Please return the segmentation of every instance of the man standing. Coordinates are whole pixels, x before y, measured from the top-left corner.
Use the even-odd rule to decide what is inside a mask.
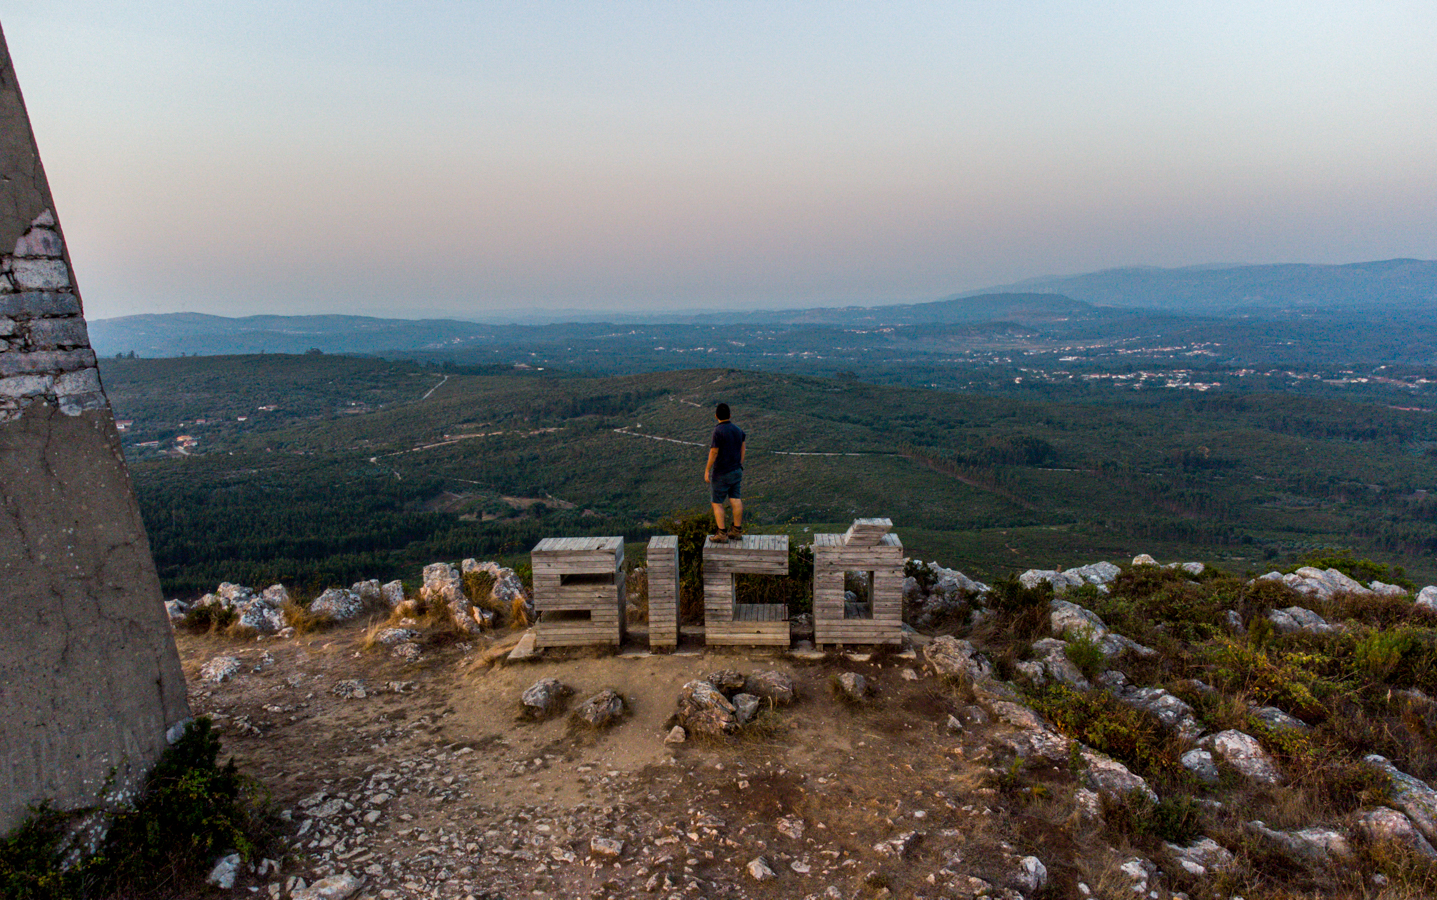
[[[715,412],[718,423],[714,429],[704,475],[705,481],[711,485],[711,498],[716,527],[712,540],[717,543],[724,543],[731,539],[741,539],[742,533],[743,505],[741,499],[741,484],[746,443],[746,433],[730,421],[730,409],[726,403],[718,403]],[[725,529],[724,502],[727,498],[732,507],[733,523],[731,528]]]

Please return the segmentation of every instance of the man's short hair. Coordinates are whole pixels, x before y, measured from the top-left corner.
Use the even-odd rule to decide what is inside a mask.
[[[719,402],[716,407],[716,417],[720,420],[728,420],[731,416],[730,409],[727,403]]]

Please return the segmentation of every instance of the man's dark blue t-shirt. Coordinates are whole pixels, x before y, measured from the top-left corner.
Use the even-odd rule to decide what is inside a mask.
[[[728,421],[718,423],[714,430],[710,446],[719,450],[711,473],[716,476],[742,468],[741,452],[746,436],[742,429]]]

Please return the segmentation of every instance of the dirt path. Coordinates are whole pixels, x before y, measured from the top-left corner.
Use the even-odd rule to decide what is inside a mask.
[[[319,635],[239,643],[205,636],[178,635],[194,711],[215,716],[229,753],[271,791],[296,830],[279,874],[249,875],[236,891],[284,898],[303,880],[346,872],[365,879],[359,898],[661,897],[849,898],[862,896],[955,897],[978,875],[1004,896],[1019,857],[1032,853],[1047,860],[1062,808],[1033,815],[996,814],[986,726],[951,731],[947,716],[969,712],[955,691],[923,673],[915,653],[817,656],[713,651],[664,655],[579,653],[491,667],[482,664],[484,643],[433,648],[412,665],[360,648],[365,628],[357,624]],[[778,670],[794,675],[801,695],[796,705],[763,713],[756,734],[723,742],[663,743],[681,685],[719,669]],[[572,726],[565,715],[532,725],[517,718],[519,694],[541,677],[556,677],[576,690],[575,703],[609,686],[622,694],[631,712],[620,725],[600,733]],[[845,670],[862,674],[873,688],[871,701],[859,707],[836,700],[830,682]],[[219,685],[200,684],[199,667],[216,656],[233,656],[243,663],[239,673]],[[365,697],[338,697],[335,685],[362,680]],[[777,877],[756,881],[747,866],[763,858]],[[623,842],[617,857],[610,856],[605,841]]]

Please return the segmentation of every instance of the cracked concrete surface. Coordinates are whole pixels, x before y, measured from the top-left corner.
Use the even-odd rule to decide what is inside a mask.
[[[48,799],[66,809],[122,796],[138,782],[164,746],[166,727],[189,716],[185,687],[151,555],[110,410],[100,386],[62,236],[7,48],[0,32],[0,248],[16,247],[14,254],[0,252],[0,496],[0,597],[8,613],[0,638],[0,833],[18,823],[29,804]]]

